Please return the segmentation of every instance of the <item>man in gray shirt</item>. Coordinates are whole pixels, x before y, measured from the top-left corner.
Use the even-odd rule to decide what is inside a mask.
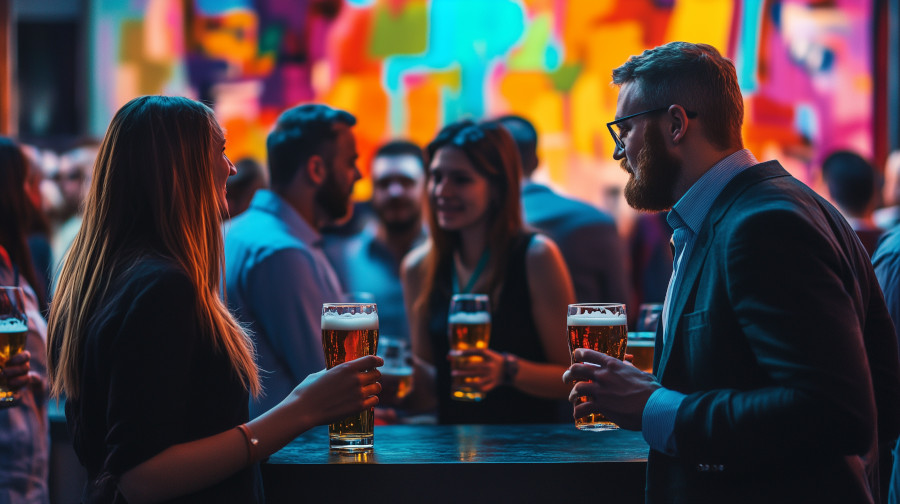
[[[515,140],[521,156],[523,173],[522,204],[526,223],[550,237],[558,246],[570,271],[578,302],[610,302],[625,303],[628,299],[624,247],[612,217],[590,204],[566,197],[554,191],[549,187],[532,181],[531,177],[538,166],[537,147],[537,132],[530,122],[520,116],[508,115],[498,119],[501,124],[508,129]]]

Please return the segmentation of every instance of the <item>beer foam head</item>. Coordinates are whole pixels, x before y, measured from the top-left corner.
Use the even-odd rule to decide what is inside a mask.
[[[331,312],[327,312],[322,314],[321,325],[323,330],[365,330],[378,329],[378,318],[377,313],[363,313],[351,314],[349,313],[339,314]]]
[[[604,313],[593,313],[589,314],[568,315],[567,319],[567,326],[609,326],[626,325],[626,317],[624,314],[620,315],[616,315]]]
[[[0,333],[9,333],[25,331],[27,330],[27,326],[26,322],[18,319],[11,318],[7,319],[0,320]]]
[[[448,324],[483,324],[492,322],[491,321],[489,312],[457,312],[449,315],[448,320]]]

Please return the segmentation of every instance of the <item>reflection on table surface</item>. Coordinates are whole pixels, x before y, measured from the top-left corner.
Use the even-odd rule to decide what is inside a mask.
[[[328,452],[327,428],[317,428],[301,436],[273,456],[262,467],[268,503],[295,502],[301,495],[304,502],[354,502],[357,498],[380,502],[556,502],[581,498],[619,503],[642,502],[648,448],[640,433],[622,430],[602,433],[580,432],[571,424],[548,425],[407,425],[375,426],[375,450],[369,454],[343,455]]]

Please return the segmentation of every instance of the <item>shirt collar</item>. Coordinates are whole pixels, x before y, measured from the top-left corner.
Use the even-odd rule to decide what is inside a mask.
[[[680,220],[689,227],[694,234],[699,233],[700,228],[716,198],[734,177],[746,169],[759,163],[750,151],[746,149],[742,149],[735,152],[719,161],[697,180],[679,200],[673,207],[668,218],[668,222],[674,229]]]
[[[290,233],[305,243],[315,246],[320,246],[322,241],[322,235],[308,224],[302,217],[288,202],[272,191],[265,189],[259,189],[255,194],[251,202],[251,207],[274,215],[289,228]]]

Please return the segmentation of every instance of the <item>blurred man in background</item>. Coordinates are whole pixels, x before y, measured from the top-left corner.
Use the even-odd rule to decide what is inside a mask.
[[[547,235],[559,246],[570,272],[578,302],[628,302],[628,293],[624,243],[617,232],[615,222],[612,217],[593,206],[557,193],[547,186],[530,180],[539,164],[537,153],[538,136],[534,126],[521,116],[507,115],[497,119],[512,135],[516,143],[521,157],[523,174],[522,203],[526,223]]]
[[[403,258],[411,249],[421,243],[426,237],[421,220],[425,170],[422,149],[411,142],[398,140],[382,145],[373,157],[371,172],[373,187],[371,206],[376,217],[362,232],[351,237],[331,240],[325,248],[345,289],[349,292],[367,292],[373,294],[379,309],[379,329],[381,335],[398,337],[409,342],[409,331],[400,279],[400,265]]]
[[[247,211],[225,225],[226,287],[228,305],[237,318],[248,325],[255,338],[259,368],[269,371],[260,376],[266,395],[250,403],[250,417],[254,418],[281,402],[307,375],[326,367],[321,341],[322,303],[342,301],[342,287],[322,248],[321,227],[346,215],[353,186],[361,175],[356,165],[357,155],[355,138],[351,130],[357,121],[350,113],[318,104],[306,104],[289,109],[281,114],[267,140],[267,148],[271,190],[261,189],[256,192]]]
[[[263,169],[256,160],[249,158],[244,158],[235,163],[237,173],[228,177],[226,184],[226,198],[228,205],[228,214],[225,218],[234,218],[247,210],[257,190],[266,187],[266,175]]]
[[[70,150],[62,154],[59,158],[58,170],[54,172],[51,178],[58,187],[61,198],[55,208],[51,209],[52,229],[51,243],[54,269],[52,275],[54,279],[70,246],[81,226],[82,218],[82,206],[90,186],[93,167],[99,147],[94,142]]]
[[[860,239],[870,256],[874,253],[875,247],[883,231],[874,222],[873,217],[876,173],[871,164],[857,153],[849,151],[840,151],[830,154],[824,161],[822,167],[822,175],[830,197]]]

